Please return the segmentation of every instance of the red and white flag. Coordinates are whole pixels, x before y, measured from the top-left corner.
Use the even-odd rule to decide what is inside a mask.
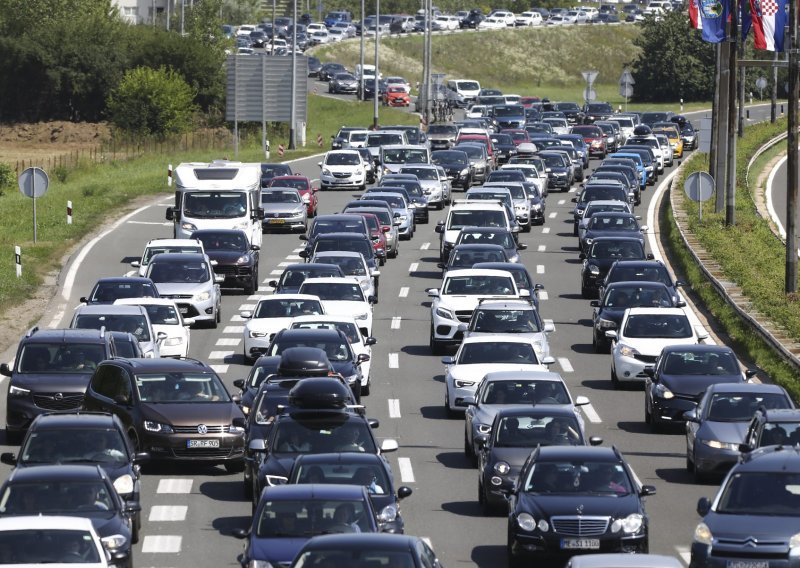
[[[702,29],[702,20],[699,13],[699,8],[698,4],[699,0],[690,0],[688,6],[688,10],[690,21],[692,28],[697,29]]]
[[[752,19],[752,27],[754,35],[754,45],[755,49],[780,52],[784,50],[784,31],[787,21],[786,0],[749,0],[750,8],[750,15]]]

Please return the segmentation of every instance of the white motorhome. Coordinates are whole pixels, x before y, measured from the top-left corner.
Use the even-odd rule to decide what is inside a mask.
[[[189,238],[196,229],[242,229],[247,234],[251,245],[261,246],[263,210],[260,200],[261,182],[261,168],[259,163],[247,163],[218,160],[208,163],[196,162],[182,163],[175,168],[174,175],[176,184],[175,204],[166,210],[166,219],[174,222],[174,238]]]

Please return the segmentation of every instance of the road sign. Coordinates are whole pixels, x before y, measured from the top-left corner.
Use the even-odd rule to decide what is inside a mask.
[[[620,84],[619,95],[625,97],[625,98],[629,98],[633,96],[633,86],[629,84]]]
[[[49,179],[46,173],[41,168],[35,167],[25,169],[19,176],[18,181],[19,188],[22,194],[32,198],[42,197],[47,191],[49,184]]]
[[[598,71],[593,71],[589,70],[591,71],[584,71],[583,70],[582,75],[584,79],[589,85],[593,84],[596,78],[599,73]]]
[[[695,172],[688,176],[685,182],[684,187],[687,196],[693,201],[706,201],[710,199],[713,194],[715,182],[713,177],[706,172]]]
[[[761,90],[762,90],[767,87],[767,82],[766,78],[762,77],[759,77],[756,82],[756,87]]]
[[[596,100],[596,91],[590,87],[586,87],[583,92],[583,96],[585,101],[590,102]]]
[[[630,71],[626,69],[621,75],[619,82],[620,85],[634,85],[635,81]]]

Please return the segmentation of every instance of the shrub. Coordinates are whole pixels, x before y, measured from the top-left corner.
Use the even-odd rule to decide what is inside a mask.
[[[15,185],[17,178],[14,168],[8,164],[4,163],[0,163],[0,193],[4,190],[12,187]]]

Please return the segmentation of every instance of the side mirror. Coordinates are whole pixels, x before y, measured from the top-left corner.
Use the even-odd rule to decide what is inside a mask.
[[[686,285],[686,282],[681,280],[676,280],[674,284],[675,287],[682,287]]]
[[[137,260],[133,261],[131,261],[130,264],[132,267],[136,267],[137,268],[141,266],[141,262]]]
[[[158,342],[162,342],[167,339],[168,335],[164,332],[158,332],[156,336],[156,341]]]
[[[437,263],[437,267],[441,269],[445,269],[446,267],[447,266],[443,263]]]
[[[240,312],[240,317],[243,319],[249,319],[253,317],[253,312],[249,310],[245,310]]]
[[[376,296],[372,295],[368,297],[368,301],[370,304],[374,304],[377,303],[377,300]]]
[[[651,253],[647,253],[646,255],[646,259],[649,260],[653,260],[655,258],[653,254]]]
[[[88,303],[88,298],[86,297],[80,297],[79,300],[79,302],[84,303]]]
[[[357,363],[360,364],[366,362],[370,360],[370,355],[361,353],[363,354],[358,355],[357,359]]]
[[[544,323],[543,330],[546,333],[551,333],[555,331],[555,326],[553,322],[551,321],[547,321]]]
[[[582,395],[579,396],[577,396],[574,402],[575,407],[576,406],[582,406],[590,404],[590,400],[586,396]]]
[[[130,400],[129,396],[121,394],[114,396],[114,402],[118,405],[125,406],[129,406],[130,404]]]
[[[687,411],[683,413],[683,419],[689,422],[699,423],[699,418],[697,415],[696,409],[692,409]]]
[[[465,406],[473,406],[477,404],[476,400],[474,396],[465,396],[462,400],[462,404]]]
[[[136,513],[142,510],[141,504],[138,502],[133,502],[127,501],[129,502],[125,502],[124,509],[123,508],[124,513]]]
[[[278,284],[278,281],[276,280],[271,280],[268,282],[268,286],[272,288],[277,288]]]
[[[0,454],[0,462],[12,466],[17,466],[17,459],[15,454],[8,452]]]
[[[738,449],[741,453],[745,454],[750,452],[754,449],[750,444],[746,443],[740,443],[738,447]]]
[[[266,451],[266,444],[264,439],[261,438],[251,439],[248,445],[248,450],[252,452],[262,452]]]
[[[12,376],[12,372],[8,364],[7,363],[3,363],[1,364],[0,365],[0,374],[4,375],[9,377]]]
[[[457,327],[457,331],[462,332],[462,333],[467,331],[468,329],[468,324],[466,323],[459,323]]]
[[[698,500],[696,510],[699,515],[704,517],[710,512],[711,508],[711,502],[707,497],[703,497]]]
[[[138,452],[134,454],[133,458],[133,462],[136,463],[141,463],[149,461],[151,458],[151,456],[149,452]]]
[[[579,258],[580,260],[584,260],[588,257],[586,257],[586,254],[587,253],[581,252],[579,254]]]
[[[435,228],[435,232],[438,233],[443,233],[444,231],[444,225],[442,224],[437,224]]]
[[[430,297],[439,297],[440,295],[439,290],[435,288],[430,288],[426,290],[427,295]]]
[[[309,255],[309,252],[306,250],[302,250],[304,251],[300,251],[298,254],[301,258],[308,259]]]
[[[475,442],[476,446],[482,449],[487,445],[488,441],[488,435],[484,434],[482,434],[475,437]]]
[[[304,234],[300,234],[302,235],[299,235],[299,240],[306,241],[308,241],[308,236]]]
[[[709,338],[709,333],[703,328],[699,326],[698,325],[697,332],[697,336],[699,341],[701,341],[705,340]]]
[[[318,162],[318,166],[321,167],[322,167],[323,163],[324,162]]]
[[[245,380],[243,379],[237,379],[233,381],[233,386],[242,390],[244,390],[245,386]]]
[[[656,490],[655,486],[649,485],[643,485],[640,490],[639,495],[642,496],[656,495]]]
[[[607,330],[605,333],[605,337],[606,337],[610,339],[617,339],[618,336],[617,331],[613,330]]]
[[[412,490],[410,487],[406,486],[400,486],[397,491],[397,495],[398,499],[402,499],[406,498],[412,494]]]
[[[641,232],[645,232],[648,231],[649,227],[646,225],[642,225],[640,228]]]
[[[750,379],[757,375],[757,370],[753,369],[748,369],[745,371],[745,375],[746,379]],[[0,371],[2,371],[2,369],[0,366]]]
[[[546,356],[548,357],[544,357],[541,361],[541,364],[546,365],[550,365],[555,363],[555,358],[551,356]]]
[[[365,346],[371,346],[377,344],[377,339],[374,337],[365,337],[364,342]]]
[[[165,215],[166,220],[175,220],[174,208],[170,207],[169,206],[166,210]]]
[[[245,539],[249,537],[249,529],[241,528],[235,528],[231,531],[231,535],[238,539]]]
[[[451,365],[455,364],[455,357],[451,356],[445,356],[441,358],[441,362],[445,365]]]
[[[654,366],[648,365],[643,368],[643,373],[649,377],[655,379],[655,371]]]
[[[600,307],[600,301],[598,300],[591,300],[590,303],[590,307]]]
[[[592,446],[598,446],[602,444],[603,442],[603,437],[593,436],[589,438],[589,444]]]
[[[193,318],[183,318],[183,325],[187,327],[189,327],[195,324],[197,319]]]
[[[573,197],[572,199],[571,197],[571,202],[576,203],[577,203],[577,197]]]
[[[526,250],[528,247],[528,245],[523,243],[519,243],[517,246],[517,249],[520,250]]]
[[[386,453],[397,451],[399,447],[398,442],[394,439],[384,439],[381,443],[380,448],[381,452]]]

